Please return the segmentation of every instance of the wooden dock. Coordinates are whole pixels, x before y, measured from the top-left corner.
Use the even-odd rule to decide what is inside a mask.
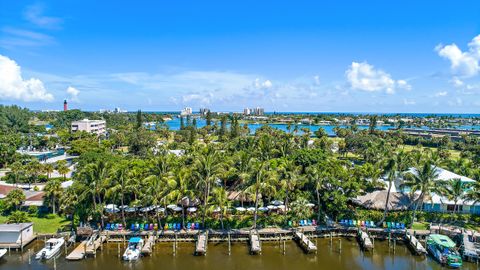
[[[196,243],[195,248],[195,255],[206,255],[207,250],[208,236],[206,232],[204,232],[198,234]]]
[[[427,253],[427,251],[417,238],[413,235],[411,234],[407,231],[405,235],[405,238],[407,242],[416,255],[426,255]]]
[[[95,256],[98,249],[98,248],[102,247],[103,243],[106,241],[107,237],[104,235],[94,235],[88,240],[86,244],[86,248],[85,255],[93,255]]]
[[[83,241],[65,258],[68,260],[80,260],[84,258],[86,254],[86,248],[87,240]]]
[[[251,231],[250,234],[249,238],[250,242],[250,253],[253,254],[261,254],[261,244],[259,236],[257,231]]]
[[[358,231],[357,236],[361,245],[364,250],[372,250],[373,248],[373,243],[369,235],[364,231],[360,229],[358,229]]]
[[[462,246],[461,248],[463,257],[467,260],[473,262],[478,262],[479,258],[479,254],[477,252],[478,249],[475,246],[474,242],[470,240],[470,238],[467,232],[463,232],[462,235]]]
[[[156,237],[154,235],[150,235],[146,240],[144,245],[141,250],[142,254],[151,254],[153,250],[153,246],[154,246],[156,241]]]
[[[294,237],[297,242],[302,248],[306,253],[310,253],[317,252],[317,248],[315,244],[304,234],[301,232],[297,231],[294,233]]]

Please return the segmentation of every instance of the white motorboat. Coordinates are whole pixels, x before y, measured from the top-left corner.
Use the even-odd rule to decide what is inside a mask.
[[[143,239],[139,237],[134,237],[129,240],[128,246],[123,255],[123,260],[130,261],[138,260],[140,256],[142,247],[143,247],[144,243]]]
[[[62,238],[51,238],[45,242],[45,247],[36,254],[36,259],[49,259],[59,253],[61,249],[65,242],[66,241]]]
[[[7,253],[7,249],[0,249],[0,259]]]

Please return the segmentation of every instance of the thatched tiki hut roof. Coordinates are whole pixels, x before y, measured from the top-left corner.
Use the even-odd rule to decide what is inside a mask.
[[[368,209],[380,210],[384,210],[388,191],[384,190],[376,191],[361,196],[357,196],[356,198],[352,200],[353,203]],[[396,211],[404,210],[408,210],[408,209],[411,204],[412,200],[407,194],[398,192],[391,192],[388,205],[388,209]]]

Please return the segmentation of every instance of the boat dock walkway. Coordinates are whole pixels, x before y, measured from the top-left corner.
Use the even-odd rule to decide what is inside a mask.
[[[462,242],[463,248],[462,246],[463,255],[465,259],[473,262],[477,262],[479,259],[479,254],[477,253],[477,249],[475,246],[474,242],[471,241],[468,233],[467,232],[463,232],[462,235]]]
[[[360,229],[358,229],[358,231],[357,235],[360,242],[364,250],[369,250],[373,249],[373,243],[369,235],[364,230]]]
[[[83,241],[65,258],[68,260],[80,260],[84,258],[86,254],[86,248],[87,240]]]
[[[86,245],[86,249],[85,254],[88,255],[94,255],[95,257],[98,248],[102,247],[103,243],[105,242],[107,238],[105,235],[101,235],[95,234],[87,241]]]
[[[304,251],[308,253],[317,252],[317,248],[315,244],[304,234],[301,232],[297,231],[294,233],[294,237],[302,248],[304,249]]]
[[[415,254],[419,255],[423,255],[427,254],[427,251],[417,238],[412,234],[407,231],[405,235],[405,239],[406,239],[409,245],[413,250]]]
[[[207,249],[208,236],[206,232],[203,232],[198,234],[196,243],[195,248],[195,255],[206,255]]]
[[[153,250],[153,246],[154,246],[156,241],[156,237],[154,235],[150,235],[146,240],[144,245],[141,250],[142,254],[151,254]]]
[[[257,231],[251,231],[250,234],[249,238],[250,242],[250,253],[253,254],[261,254],[261,244],[259,236]]]

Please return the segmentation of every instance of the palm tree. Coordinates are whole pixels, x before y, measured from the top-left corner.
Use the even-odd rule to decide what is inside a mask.
[[[113,194],[119,194],[120,196],[121,209],[122,221],[124,227],[126,226],[125,215],[125,200],[126,186],[128,179],[129,169],[127,164],[123,163],[116,167],[110,182],[109,184],[110,186],[108,190],[106,195],[109,196]]]
[[[182,227],[185,228],[185,208],[189,206],[188,204],[193,197],[193,192],[190,188],[190,182],[189,182],[191,175],[191,171],[186,168],[181,168],[175,172],[175,174],[170,183],[168,196],[174,201],[182,204]]]
[[[14,186],[18,186],[17,185],[19,181],[19,178],[21,174],[24,174],[24,167],[21,162],[17,161],[16,161],[10,166],[11,168],[11,172],[13,173],[14,177]]]
[[[220,209],[220,219],[222,230],[224,229],[224,224],[223,220],[227,210],[230,205],[230,200],[228,200],[228,196],[226,191],[225,188],[221,187],[217,187],[212,190],[213,197],[213,206]]]
[[[264,162],[257,162],[253,164],[252,171],[250,175],[251,177],[249,183],[247,183],[248,187],[246,188],[245,192],[254,195],[255,208],[254,215],[254,221],[253,228],[257,228],[258,210],[259,202],[259,198],[262,193],[270,191],[270,192],[274,192],[275,188],[271,183],[274,179],[276,179],[274,174],[269,168],[267,162],[263,161]]]
[[[46,192],[46,196],[51,198],[52,209],[52,213],[56,215],[56,205],[58,198],[60,198],[63,192],[63,187],[62,189],[61,182],[57,179],[52,179],[47,182],[47,183],[44,190]]]
[[[317,201],[317,222],[320,222],[321,218],[321,209],[320,194],[320,190],[322,189],[324,181],[325,178],[329,177],[329,171],[325,170],[321,163],[317,165],[313,165],[306,168],[306,175],[309,180],[314,184]]]
[[[457,211],[457,204],[460,199],[464,196],[464,187],[463,183],[460,178],[455,178],[457,179],[451,179],[447,181],[443,181],[439,182],[439,189],[440,193],[448,199],[454,202],[454,208],[453,213],[455,214]]]
[[[433,165],[428,159],[420,166],[415,167],[413,170],[406,173],[405,176],[406,179],[402,185],[410,188],[411,195],[413,199],[414,207],[412,215],[411,226],[414,221],[416,216],[416,212],[418,208],[423,202],[425,197],[430,195],[431,192],[435,190],[435,182],[438,178],[438,174],[437,167]],[[420,193],[419,197],[415,200],[415,194],[418,190]]]
[[[207,147],[197,158],[194,163],[194,169],[193,173],[198,180],[197,187],[203,187],[203,212],[202,223],[205,228],[205,221],[207,206],[209,198],[212,185],[217,178],[224,172],[223,163],[221,158],[218,152],[214,148]]]
[[[57,164],[56,169],[58,172],[58,173],[62,175],[65,180],[66,176],[66,175],[70,170],[67,165],[67,162],[64,160],[60,160],[56,162],[58,163]]]
[[[289,159],[284,161],[280,168],[280,173],[281,185],[284,187],[285,191],[285,216],[287,215],[288,211],[289,196],[291,191],[293,191],[296,187],[300,179],[300,166],[296,165],[294,160]]]
[[[15,208],[13,209],[18,210],[21,205],[22,205],[26,198],[26,197],[22,190],[18,189],[14,189],[8,193],[5,199],[5,202],[9,209]]]
[[[52,173],[53,173],[55,169],[53,165],[51,163],[47,163],[43,165],[43,171],[47,174],[47,178],[50,178]]]
[[[476,180],[466,192],[464,195],[465,202],[466,201],[473,202],[473,204],[476,204],[480,202],[480,182]]]

